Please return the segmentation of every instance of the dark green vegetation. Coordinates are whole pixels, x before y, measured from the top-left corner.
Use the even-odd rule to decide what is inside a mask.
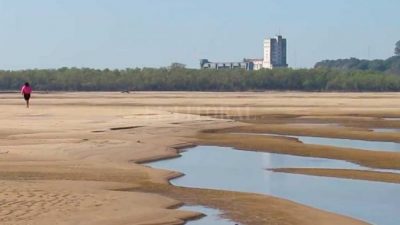
[[[356,58],[344,59],[330,60],[326,60],[316,63],[315,68],[326,68],[344,70],[356,70],[369,71],[382,72],[390,74],[396,74],[400,75],[400,41],[398,41],[395,46],[394,54],[396,55],[385,60],[375,59],[377,60],[361,60]]]
[[[395,51],[395,55],[400,56],[400,42],[399,40],[396,44]]]
[[[119,91],[134,90],[143,91],[147,90],[158,91],[235,91],[282,90],[321,91],[400,91],[400,75],[378,72],[354,70],[338,70],[326,68],[308,69],[281,69],[254,71],[234,70],[199,70],[179,68],[167,69],[144,69],[106,70],[67,68],[63,68],[55,70],[0,71],[0,91],[18,90],[25,81],[29,81],[35,90],[52,91]]]
[[[343,70],[353,70],[372,71],[396,74],[400,75],[400,41],[399,43],[399,48],[394,51],[398,52],[399,56],[395,56],[384,60],[362,60],[355,58],[346,59],[330,60],[326,60],[319,62],[315,65],[315,68],[327,68]]]

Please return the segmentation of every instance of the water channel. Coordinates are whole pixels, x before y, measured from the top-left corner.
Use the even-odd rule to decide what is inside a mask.
[[[182,172],[185,176],[172,180],[173,185],[184,187],[206,188],[266,194],[290,200],[321,209],[359,219],[377,225],[399,225],[398,214],[400,210],[400,184],[355,180],[291,174],[273,172],[266,169],[275,168],[332,168],[369,170],[367,168],[345,161],[316,158],[236,150],[231,148],[212,146],[197,146],[182,153],[182,157],[173,159],[149,163],[152,167]]]

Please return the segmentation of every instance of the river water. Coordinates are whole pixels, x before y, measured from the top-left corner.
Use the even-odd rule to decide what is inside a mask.
[[[291,174],[273,172],[266,169],[277,168],[327,168],[358,169],[369,170],[367,168],[345,161],[326,159],[256,152],[242,151],[227,147],[205,146],[197,146],[182,153],[182,157],[173,159],[149,163],[152,167],[182,172],[185,176],[172,180],[173,185],[184,187],[206,188],[266,194],[290,200],[321,209],[359,219],[376,225],[399,225],[400,199],[400,185],[387,183],[323,177]]]

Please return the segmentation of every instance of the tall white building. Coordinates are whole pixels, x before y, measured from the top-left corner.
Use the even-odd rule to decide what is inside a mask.
[[[283,37],[279,35],[274,38],[266,38],[264,41],[264,51],[263,68],[267,68],[271,69],[279,67],[288,67],[287,60],[286,52],[287,46],[286,39],[282,38]]]
[[[279,35],[274,38],[268,38],[264,39],[264,54],[262,59],[245,59],[241,62],[210,62],[209,60],[205,59],[200,60],[200,65],[202,69],[237,69],[256,70],[265,69],[282,68],[288,67],[287,60],[287,53],[286,55],[287,48],[287,44],[286,39],[282,38],[283,37]]]

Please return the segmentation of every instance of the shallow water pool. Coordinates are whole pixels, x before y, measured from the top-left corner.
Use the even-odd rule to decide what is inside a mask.
[[[295,138],[305,144],[321,145],[337,147],[342,148],[348,148],[364,150],[377,151],[400,152],[400,143],[394,142],[375,141],[371,141],[351,139],[334,138],[320,137],[307,136],[289,135],[284,135],[264,133],[235,133],[235,134],[258,135],[271,136],[284,137],[288,137]]]
[[[400,121],[400,118],[384,118],[384,120],[391,121]]]
[[[400,128],[376,128],[374,129],[371,130],[375,132],[387,133],[396,132],[400,132]]]
[[[383,151],[400,152],[400,143],[391,142],[373,141],[357,140],[349,139],[329,138],[321,137],[299,136],[290,136],[297,138],[302,142],[306,144],[311,144],[324,145],[344,148],[348,148],[361,149],[375,151]]]
[[[271,168],[294,167],[300,168],[304,167],[323,168],[364,169],[369,169],[345,161],[265,153],[244,151],[221,147],[209,146],[198,146],[182,153],[182,157],[175,159],[160,161],[148,164],[153,167],[183,172],[185,176],[172,180],[171,184],[186,187],[206,188],[258,193],[272,195],[325,210],[337,213],[366,221],[372,224],[387,225],[399,225],[398,214],[400,210],[400,185],[387,183],[312,176],[281,173],[273,172],[265,169]]]

